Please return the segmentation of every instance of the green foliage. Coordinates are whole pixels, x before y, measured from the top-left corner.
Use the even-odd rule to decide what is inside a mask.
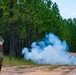
[[[59,9],[57,4],[52,2],[51,0],[16,0],[18,1],[14,0],[0,0],[0,32],[2,32],[2,34],[5,40],[4,49],[5,47],[4,52],[5,54],[9,54],[15,57],[21,57],[18,55],[21,55],[21,51],[24,46],[26,46],[30,48],[31,43],[34,41],[42,39],[44,37],[45,33],[53,32],[54,33],[57,35],[63,40],[65,39],[68,43],[70,48],[70,50],[75,51],[76,47],[76,42],[75,44],[76,38],[76,18],[72,19],[68,19],[68,20],[62,18],[60,14]],[[13,53],[13,55],[11,54],[9,53]]]

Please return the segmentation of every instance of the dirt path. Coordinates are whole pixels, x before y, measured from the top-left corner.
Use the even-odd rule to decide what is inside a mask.
[[[41,66],[43,65],[39,66],[41,65],[37,66],[32,66],[34,65],[30,66],[28,65],[25,65],[21,66],[3,66],[2,68],[2,72],[1,70],[0,75],[65,75],[72,71],[72,70],[76,69],[76,66],[58,66],[60,67],[56,66],[54,67],[50,65],[45,65]]]

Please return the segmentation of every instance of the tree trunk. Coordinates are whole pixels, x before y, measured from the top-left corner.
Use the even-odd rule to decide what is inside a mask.
[[[26,28],[27,34],[27,47],[30,48],[31,44],[31,28],[30,24],[26,24]]]
[[[13,57],[15,57],[14,44],[14,25],[11,21],[10,24],[10,51],[9,49],[10,58]],[[11,19],[14,15],[14,12],[13,14],[12,10],[14,6],[14,1],[12,0],[10,2],[10,17]]]

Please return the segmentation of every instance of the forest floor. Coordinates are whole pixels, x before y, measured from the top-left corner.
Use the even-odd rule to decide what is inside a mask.
[[[7,65],[8,66],[3,66],[1,71],[0,74],[1,75],[67,75],[68,74],[75,69],[76,69],[76,66],[67,66],[69,65],[62,66],[58,66],[46,65],[32,66],[34,65],[29,66],[29,65],[15,66],[11,66]]]

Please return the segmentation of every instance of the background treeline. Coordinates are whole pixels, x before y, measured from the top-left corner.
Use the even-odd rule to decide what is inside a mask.
[[[71,18],[67,19],[63,19],[61,15],[60,16],[59,8],[57,4],[58,3],[54,3],[50,0],[0,0],[0,32],[2,35],[5,41],[4,46],[4,54],[9,55],[11,56],[9,57],[19,57],[20,59],[21,55],[21,51],[25,45],[26,46],[29,48],[30,48],[30,46],[33,41],[40,40],[45,36],[45,33],[53,32],[54,33],[58,36],[59,36],[61,40],[66,40],[69,46],[69,50],[75,52],[76,52],[76,18],[72,19]]]

